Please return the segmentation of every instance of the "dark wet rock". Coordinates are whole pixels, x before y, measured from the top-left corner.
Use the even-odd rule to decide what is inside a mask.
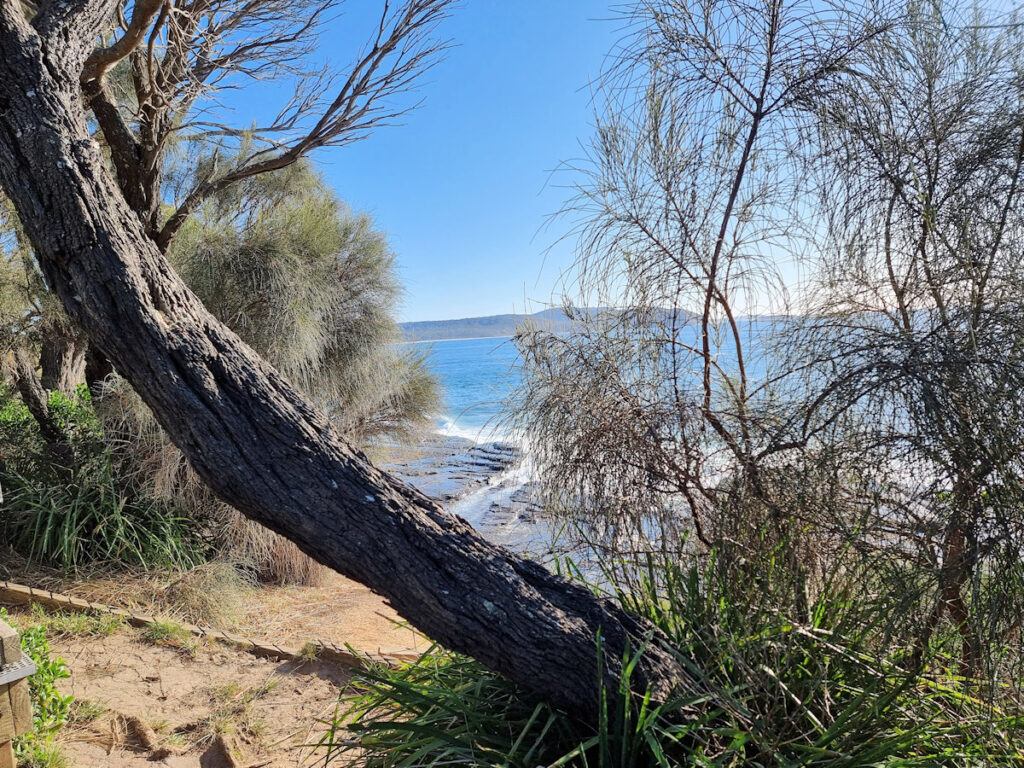
[[[377,460],[380,465],[439,501],[451,512],[464,518],[491,540],[525,554],[541,557],[548,551],[549,536],[541,505],[537,501],[536,484],[528,481],[517,470],[524,456],[517,446],[504,442],[477,444],[464,438],[433,434],[411,443],[384,445]]]
[[[381,462],[384,468],[441,502],[449,503],[465,496],[474,490],[489,484],[494,477],[514,467],[523,458],[520,449],[514,445],[502,442],[478,444],[464,438],[431,433],[410,444],[384,446],[387,457]]]

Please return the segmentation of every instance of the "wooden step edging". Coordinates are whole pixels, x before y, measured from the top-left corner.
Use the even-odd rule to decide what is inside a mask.
[[[348,667],[365,669],[377,666],[397,667],[417,661],[422,655],[410,652],[394,651],[373,653],[321,640],[315,640],[298,649],[290,648],[237,636],[224,631],[180,622],[174,623],[196,637],[212,639],[240,649],[259,657],[290,661],[308,659],[312,653],[316,659],[331,662]],[[43,606],[77,612],[92,612],[118,616],[134,627],[145,628],[161,621],[155,617],[46,590],[38,589],[0,579],[0,602],[27,604],[37,603]]]
[[[0,619],[0,768],[15,768],[15,757],[12,743],[15,738],[32,730],[32,713],[27,678],[36,671],[35,664],[22,653],[20,638],[17,632],[5,622]]]

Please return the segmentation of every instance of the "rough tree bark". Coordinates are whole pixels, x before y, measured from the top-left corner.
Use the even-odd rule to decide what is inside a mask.
[[[72,394],[77,386],[84,381],[85,373],[87,345],[85,339],[78,334],[65,328],[55,326],[46,329],[42,335],[40,358],[40,379],[42,387],[46,390],[59,392],[66,395]]]
[[[417,628],[454,650],[466,653],[579,716],[594,716],[598,705],[597,636],[606,652],[606,683],[616,687],[623,653],[653,635],[653,628],[612,604],[483,539],[470,526],[415,490],[373,467],[362,454],[340,441],[320,414],[269,366],[209,314],[168,265],[121,194],[88,131],[77,78],[114,0],[51,0],[28,22],[18,0],[0,0],[0,182],[15,206],[47,278],[69,315],[135,388],[200,475],[219,496],[251,518],[289,538],[312,557],[380,593]],[[645,652],[631,680],[638,691],[650,687],[655,699],[663,699],[686,680],[682,666],[656,643]]]

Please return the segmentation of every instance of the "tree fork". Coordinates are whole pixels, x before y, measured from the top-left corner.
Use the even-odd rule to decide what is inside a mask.
[[[599,707],[597,635],[605,652],[605,686],[617,691],[623,655],[652,639],[630,679],[634,689],[662,701],[687,681],[682,665],[662,646],[654,628],[609,601],[489,542],[423,494],[372,466],[363,454],[342,442],[312,405],[204,308],[171,268],[124,199],[88,132],[77,77],[113,4],[110,0],[67,0],[46,4],[29,24],[16,0],[0,0],[0,182],[15,206],[48,281],[69,314],[144,399],[166,431],[212,490],[247,516],[294,541],[307,554],[386,597],[394,608],[421,631],[452,649],[472,656],[529,690],[582,717],[594,717]]]

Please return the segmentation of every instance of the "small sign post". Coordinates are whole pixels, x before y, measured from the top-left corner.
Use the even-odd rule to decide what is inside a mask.
[[[24,657],[21,650],[20,639],[16,631],[4,622],[0,620],[0,768],[15,768],[15,762],[12,741],[16,736],[32,731],[32,717],[27,678],[35,671],[35,666],[30,659]]]

